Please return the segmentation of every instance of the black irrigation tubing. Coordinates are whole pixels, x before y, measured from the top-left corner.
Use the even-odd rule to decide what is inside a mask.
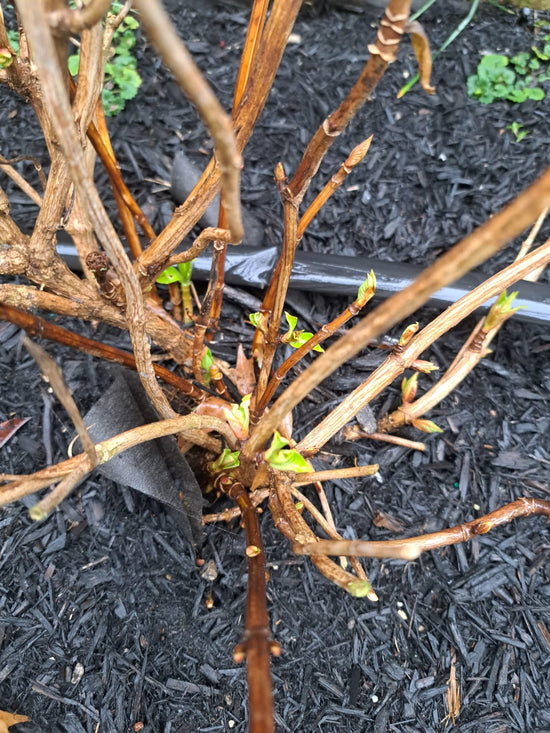
[[[296,254],[290,282],[290,288],[308,292],[339,296],[355,297],[368,272],[372,269],[377,279],[376,298],[385,299],[409,285],[423,271],[420,266],[376,260],[363,256],[346,256],[322,254],[308,252]],[[227,249],[225,280],[228,284],[245,287],[262,288],[266,287],[277,261],[278,252],[276,247],[261,248],[242,246]],[[514,316],[514,320],[543,324],[550,323],[550,284],[520,280],[509,287],[508,291],[517,290],[518,294],[513,306],[523,306]],[[448,307],[487,279],[487,275],[474,271],[438,291],[431,296],[426,305],[440,309]],[[209,255],[201,255],[194,261],[193,276],[194,280],[209,280],[211,259]],[[59,244],[58,251],[72,269],[80,270],[80,263],[73,244]],[[494,302],[494,297],[486,302],[480,311],[485,310]]]

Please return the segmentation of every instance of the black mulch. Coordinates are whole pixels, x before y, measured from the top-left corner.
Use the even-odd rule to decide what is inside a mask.
[[[203,556],[216,578],[198,569],[172,518],[156,502],[97,477],[87,481],[46,523],[32,524],[23,505],[11,506],[0,515],[0,708],[28,714],[33,720],[17,730],[81,733],[136,730],[175,733],[246,730],[245,670],[232,664],[231,651],[242,629],[245,591],[244,537],[237,524],[206,529]],[[320,577],[307,560],[294,557],[265,512],[262,521],[270,568],[269,603],[273,632],[284,650],[273,666],[278,730],[283,731],[413,732],[450,730],[445,701],[453,654],[462,701],[454,731],[550,731],[550,532],[546,519],[523,519],[465,545],[427,554],[414,563],[395,561],[366,563],[380,603],[352,599]],[[507,202],[547,166],[550,127],[547,102],[480,106],[467,98],[464,84],[483,51],[526,50],[533,44],[532,28],[488,5],[435,65],[436,96],[428,97],[416,88],[398,102],[394,95],[416,66],[408,43],[360,117],[334,146],[321,170],[324,181],[362,137],[376,133],[370,154],[322,214],[303,243],[308,249],[420,263],[429,262]],[[428,440],[425,455],[376,443],[330,443],[323,457],[332,464],[379,462],[380,478],[335,483],[326,488],[338,525],[347,537],[388,538],[394,534],[373,524],[373,512],[382,511],[401,521],[408,536],[463,522],[521,496],[550,496],[549,330],[509,322],[474,375],[429,415],[446,431]],[[370,16],[331,11],[301,17],[259,127],[246,153],[243,194],[246,205],[265,225],[267,242],[278,243],[281,214],[271,172],[278,159],[292,172],[309,136],[361,70],[373,32]],[[140,47],[140,71],[145,81],[138,97],[111,126],[125,177],[158,228],[173,207],[167,187],[171,158],[181,147],[200,165],[211,147],[203,128],[153,55]],[[66,415],[42,384],[35,364],[19,346],[17,329],[0,323],[0,422],[14,415],[32,418],[0,451],[2,470],[26,474],[65,456],[73,431]],[[196,59],[227,107],[245,28],[245,13],[240,6],[171,2],[175,18]],[[366,353],[327,380],[294,415],[299,435],[372,369],[372,358]],[[98,398],[108,381],[105,365],[52,345],[83,412]],[[2,155],[32,153],[45,158],[29,113],[2,89]],[[294,293],[288,300],[300,316],[318,325],[338,312],[343,303]],[[462,17],[439,2],[424,23],[437,47]],[[232,355],[240,338],[249,336],[241,307],[230,303],[221,354]],[[429,355],[445,368],[474,324],[470,320],[434,346]],[[82,332],[120,344],[119,333],[85,324]],[[374,406],[377,414],[397,404],[397,384]],[[506,127],[517,119],[531,132],[519,145]],[[20,194],[13,209],[21,223],[35,212]],[[485,266],[487,273],[514,257],[510,248]],[[417,318],[426,324],[431,312],[423,310]],[[30,165],[20,169],[32,179]]]

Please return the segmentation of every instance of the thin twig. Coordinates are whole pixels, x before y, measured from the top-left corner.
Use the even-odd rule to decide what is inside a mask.
[[[537,514],[541,514],[550,517],[550,501],[540,499],[523,497],[490,513],[476,519],[445,530],[407,539],[380,541],[364,541],[360,540],[342,541],[321,540],[301,545],[296,543],[293,549],[296,554],[311,554],[321,552],[326,554],[383,558],[396,558],[406,560],[415,560],[425,551],[460,543],[479,535],[487,533],[494,528],[508,523],[516,518]]]
[[[44,349],[32,341],[25,335],[22,339],[22,344],[27,350],[37,363],[44,377],[67,412],[77,431],[81,444],[89,459],[92,466],[96,466],[97,458],[94,444],[88,432],[81,414],[65,382],[62,371],[60,368]]]
[[[38,192],[24,179],[12,165],[5,163],[3,158],[0,155],[0,169],[19,186],[19,188],[40,208],[42,204],[42,198]]]

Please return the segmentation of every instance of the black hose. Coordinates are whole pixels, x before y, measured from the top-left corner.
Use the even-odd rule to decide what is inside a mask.
[[[373,269],[377,279],[376,297],[385,299],[409,285],[423,271],[420,266],[383,261],[357,256],[352,257],[301,252],[296,254],[290,284],[291,288],[304,291],[351,297],[355,297],[368,272]],[[277,261],[278,253],[276,247],[262,248],[241,246],[227,249],[225,280],[232,285],[260,288],[266,287]],[[514,320],[545,324],[550,322],[550,288],[548,284],[521,280],[509,286],[508,291],[517,290],[518,294],[513,306],[525,306],[514,315]],[[486,280],[487,276],[475,271],[462,277],[453,284],[438,291],[429,298],[427,305],[439,308],[446,308]],[[209,255],[201,255],[194,261],[193,278],[199,280],[208,280],[210,273],[211,259]],[[72,269],[80,270],[80,263],[73,244],[59,244],[58,251]],[[479,311],[487,310],[495,298],[488,300]]]

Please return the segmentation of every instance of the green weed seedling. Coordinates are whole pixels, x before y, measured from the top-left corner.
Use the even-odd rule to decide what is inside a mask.
[[[525,138],[529,134],[529,130],[526,130],[522,124],[516,121],[515,121],[506,127],[511,131],[515,138],[518,143]]]
[[[137,62],[132,50],[136,42],[136,31],[139,26],[138,20],[129,15],[124,18],[119,26],[114,32],[111,47],[111,54],[105,65],[102,98],[105,114],[109,116],[117,116],[125,107],[126,101],[135,98],[142,81],[137,69]],[[73,77],[78,74],[80,59],[80,51],[69,57],[68,62],[69,71]],[[121,7],[121,3],[113,3],[111,11],[118,12]]]
[[[543,37],[544,45],[542,49],[533,46],[530,52],[521,52],[511,57],[501,54],[486,54],[481,60],[478,66],[476,74],[467,78],[467,89],[469,96],[484,104],[488,104],[496,100],[505,100],[515,103],[521,103],[529,99],[537,101],[542,100],[545,96],[545,92],[540,84],[550,79],[550,35]]]

